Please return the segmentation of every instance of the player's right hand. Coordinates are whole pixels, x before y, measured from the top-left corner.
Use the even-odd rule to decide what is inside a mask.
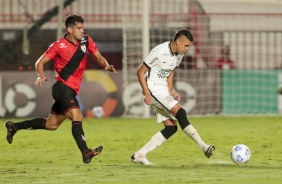
[[[152,101],[152,96],[149,94],[144,96],[144,100],[145,104],[150,105],[151,105]]]
[[[111,66],[106,66],[105,70],[112,72],[116,75],[117,73],[113,65],[109,65]]]
[[[34,85],[37,86],[42,86],[42,83],[49,80],[49,79],[44,76],[42,77],[38,77],[35,82]]]

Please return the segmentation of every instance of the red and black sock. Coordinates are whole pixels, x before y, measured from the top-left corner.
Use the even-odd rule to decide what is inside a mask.
[[[46,129],[46,119],[42,118],[34,118],[34,119],[22,121],[23,122],[15,123],[13,124],[15,129],[17,130],[26,129],[34,130],[39,129]]]
[[[85,150],[89,149],[88,148],[86,144],[86,140],[82,126],[82,122],[78,121],[73,121],[72,124],[72,133],[75,140],[79,149],[80,149],[81,153],[83,154]]]

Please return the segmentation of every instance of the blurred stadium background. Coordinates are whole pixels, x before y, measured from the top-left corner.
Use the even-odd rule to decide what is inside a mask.
[[[120,73],[116,76],[103,72],[89,56],[88,64],[79,98],[83,112],[86,117],[94,117],[90,110],[96,106],[103,106],[105,113],[104,117],[115,116],[123,116],[138,117],[151,116],[155,113],[151,110],[148,114],[144,107],[142,93],[135,73],[144,56],[155,46],[171,39],[175,31],[180,28],[186,28],[191,29],[195,37],[195,41],[177,71],[176,75],[175,86],[182,95],[181,103],[190,115],[280,115],[282,111],[282,97],[277,92],[277,88],[282,85],[282,1],[278,0],[50,0],[46,1],[38,0],[0,0],[0,117],[7,118],[15,117],[44,116],[48,114],[52,103],[52,98],[50,92],[54,74],[52,61],[45,68],[45,75],[51,78],[51,82],[40,88],[34,88],[33,83],[36,78],[33,65],[53,41],[64,35],[64,17],[70,14],[79,14],[85,19],[85,32],[91,36],[97,44],[100,51],[111,64],[115,65]],[[230,58],[231,65],[226,64],[222,65],[218,64],[219,60],[222,56]]]

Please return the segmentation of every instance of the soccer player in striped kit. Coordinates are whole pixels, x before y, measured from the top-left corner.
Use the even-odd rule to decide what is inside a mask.
[[[177,130],[177,122],[178,122],[183,132],[193,140],[198,145],[208,159],[212,155],[212,151],[215,150],[214,144],[206,144],[188,120],[186,112],[179,104],[180,98],[180,94],[175,91],[174,92],[173,81],[175,69],[180,63],[185,53],[191,45],[194,40],[192,33],[186,29],[180,29],[175,34],[172,41],[165,42],[153,48],[142,64],[137,68],[137,75],[144,94],[144,101],[147,105],[151,105],[155,109],[157,117],[157,123],[164,123],[164,129],[156,133],[149,141],[149,142],[131,156],[131,160],[134,162],[146,165],[153,164],[146,159],[146,154],[158,147],[173,135]]]
[[[83,162],[86,164],[90,163],[91,159],[95,156],[100,154],[104,147],[99,146],[95,149],[89,148],[86,143],[86,140],[82,126],[83,116],[76,97],[79,92],[83,75],[86,68],[86,53],[89,52],[94,57],[101,67],[110,72],[117,73],[113,65],[109,65],[105,58],[100,53],[96,45],[89,35],[84,35],[84,20],[81,16],[75,15],[71,15],[66,18],[65,23],[67,34],[57,41],[53,43],[43,55],[36,61],[35,68],[38,76],[34,84],[40,86],[49,79],[44,75],[43,68],[44,64],[51,60],[54,60],[54,67],[57,73],[56,80],[52,88],[52,95],[55,101],[47,118],[36,118],[15,123],[11,121],[6,121],[5,126],[7,129],[7,141],[11,144],[13,140],[13,137],[17,131],[24,129],[39,129],[56,130],[63,122],[67,118],[72,121],[72,134],[80,151],[81,151]]]

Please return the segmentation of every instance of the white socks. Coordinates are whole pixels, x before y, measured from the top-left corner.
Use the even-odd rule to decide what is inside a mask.
[[[203,141],[200,136],[192,125],[191,124],[189,125],[185,128],[184,127],[183,132],[191,138],[194,142],[198,144],[198,146],[203,150],[201,151],[205,152],[205,148],[209,146],[204,142]]]
[[[135,153],[136,157],[143,157],[148,153],[151,151],[152,151],[158,147],[164,142],[167,140],[162,134],[163,133],[159,132],[155,134],[146,145],[143,146],[140,150]]]
[[[147,144],[143,146],[140,150],[135,153],[135,156],[139,158],[142,157],[146,156],[146,154],[160,146],[161,144],[167,140],[162,134],[160,131],[153,136]],[[203,152],[205,152],[205,150],[208,146],[201,138],[200,136],[192,125],[191,124],[182,130],[187,135],[200,147]]]

